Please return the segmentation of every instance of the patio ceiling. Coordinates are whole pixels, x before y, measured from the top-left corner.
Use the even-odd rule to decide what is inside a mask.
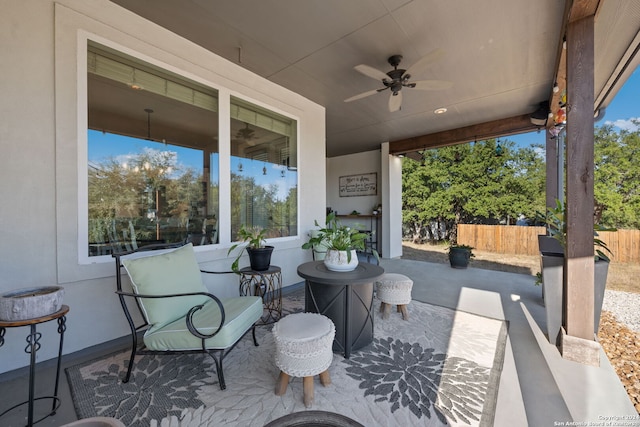
[[[574,1],[568,4],[558,0],[455,0],[342,0],[268,1],[246,0],[111,0],[116,3],[247,69],[324,106],[327,114],[327,157],[379,149],[380,143],[392,141],[392,153],[402,140],[409,151],[444,143],[442,138],[432,138],[430,143],[407,144],[412,138],[452,131],[446,144],[469,141],[477,138],[517,133],[534,129],[528,118],[541,101],[550,100],[557,76],[566,17],[585,3],[597,6],[595,60],[595,111],[607,106],[638,63],[636,51],[640,43],[640,3],[626,0]],[[386,58],[395,54],[403,55],[402,68],[411,65],[435,49],[442,49],[446,55],[414,79],[439,79],[453,81],[453,88],[434,91],[403,90],[402,110],[393,112],[388,111],[389,90],[347,104],[343,100],[357,94],[382,87],[381,83],[354,70],[357,64],[366,64],[385,72],[391,70]],[[448,108],[446,113],[438,115],[433,111],[441,107]]]

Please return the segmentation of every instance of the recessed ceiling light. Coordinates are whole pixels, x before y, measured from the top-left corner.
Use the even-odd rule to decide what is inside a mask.
[[[447,108],[441,107],[443,108],[439,108],[435,110],[434,111],[435,114],[442,114],[446,112],[447,112]]]

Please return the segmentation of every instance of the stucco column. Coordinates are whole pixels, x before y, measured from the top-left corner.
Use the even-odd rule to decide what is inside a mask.
[[[381,144],[381,171],[382,177],[381,181],[382,201],[383,210],[382,219],[382,253],[384,258],[397,258],[402,256],[402,163],[400,158],[389,154],[389,142]]]

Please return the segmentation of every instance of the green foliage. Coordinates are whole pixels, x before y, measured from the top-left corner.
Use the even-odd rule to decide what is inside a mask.
[[[536,212],[545,211],[545,163],[543,145],[516,149],[511,141],[501,141],[502,154],[497,156],[495,139],[423,151],[423,162],[417,162],[407,158],[403,159],[403,232],[415,242],[449,239],[453,244],[457,240],[456,229],[457,223],[472,223],[480,221],[507,222],[521,215],[534,219]],[[600,231],[621,228],[640,229],[640,131],[616,130],[610,124],[595,128],[594,162],[594,218],[596,223],[601,225]],[[448,234],[440,233],[445,228]]]
[[[541,157],[531,148],[515,149],[512,141],[501,141],[502,154],[496,155],[496,140],[489,140],[423,151],[423,162],[416,162],[407,158],[403,159],[403,225],[415,241],[421,241],[425,237],[430,240],[447,238],[456,244],[456,224],[463,222],[474,222],[481,218],[498,220],[517,217],[521,214],[532,216],[537,206],[544,206],[544,165]],[[443,224],[451,234],[443,236],[433,236],[431,228],[432,223]]]
[[[623,130],[617,133],[611,125],[604,125],[595,129],[595,143],[594,150],[595,162],[594,179],[595,221],[605,227],[640,229],[640,131],[631,131]]]
[[[567,229],[565,211],[566,205],[556,199],[556,206],[553,208],[547,208],[546,215],[542,215],[538,214],[538,218],[546,224],[548,234],[560,243],[562,247],[566,249],[566,237]],[[604,250],[610,254],[612,253],[604,241],[598,238],[598,231],[615,231],[615,229],[607,228],[597,224],[594,224],[594,246],[596,259],[598,258],[610,261],[609,257],[601,250]]]
[[[131,225],[135,230],[135,235],[138,240],[155,240],[158,224],[162,220],[164,225],[169,218],[185,226],[185,232],[181,235],[162,235],[170,241],[179,241],[186,237],[186,226],[192,206],[202,203],[201,177],[192,169],[179,166],[175,152],[161,151],[147,148],[136,154],[131,154],[125,165],[113,157],[93,165],[88,171],[88,198],[89,242],[111,242],[123,240],[123,232],[128,232]]]
[[[536,274],[536,278],[535,283],[534,281],[535,286],[540,286],[542,283],[542,274],[541,272],[537,272]]]
[[[242,242],[248,242],[238,253],[232,264],[231,268],[235,272],[239,272],[239,260],[243,253],[245,248],[250,247],[248,248],[256,249],[264,247],[263,243],[266,243],[265,237],[267,229],[266,230],[259,226],[254,226],[250,227],[243,224],[238,232],[238,239]],[[228,251],[227,256],[241,244],[238,243],[231,246]]]
[[[278,237],[294,235],[297,231],[297,187],[292,187],[284,199],[278,199],[279,187],[275,184],[264,186],[259,184],[254,177],[248,177],[240,174],[231,173],[231,236],[237,235],[243,224],[254,226],[260,226],[267,230],[267,237]]]
[[[351,250],[365,250],[366,240],[370,235],[356,228],[352,228],[341,224],[336,216],[335,212],[330,212],[325,219],[325,226],[321,228],[317,221],[314,221],[316,227],[319,227],[316,234],[307,242],[302,245],[302,249],[311,249],[315,246],[323,245],[329,250],[346,251],[349,263],[351,259]],[[374,250],[374,256],[378,259],[378,253]]]
[[[566,248],[566,231],[565,212],[565,208],[561,201],[556,199],[556,206],[553,208],[549,207],[544,215],[537,212],[536,220],[545,224],[546,226],[548,235],[559,241],[562,247]]]

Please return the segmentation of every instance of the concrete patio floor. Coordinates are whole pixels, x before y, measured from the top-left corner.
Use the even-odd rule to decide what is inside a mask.
[[[592,425],[605,425],[606,421],[614,421],[610,425],[640,425],[637,414],[616,374],[601,349],[601,367],[592,367],[564,360],[556,348],[549,344],[544,334],[546,328],[540,287],[534,285],[535,278],[529,275],[474,269],[452,269],[447,265],[408,260],[381,260],[385,271],[405,274],[414,280],[413,299],[508,321],[508,338],[503,369],[501,375],[494,426],[559,426],[571,421]],[[28,368],[0,374],[0,411],[26,399],[28,388]],[[62,371],[60,389],[61,407],[56,414],[38,423],[38,426],[58,426],[77,420],[65,375]],[[128,341],[120,339],[72,354],[63,357],[63,368],[124,348]],[[36,396],[51,394],[55,377],[55,360],[38,363],[36,377]],[[0,426],[24,426],[26,422],[26,404],[1,418]],[[51,406],[50,401],[43,401],[42,405]]]

